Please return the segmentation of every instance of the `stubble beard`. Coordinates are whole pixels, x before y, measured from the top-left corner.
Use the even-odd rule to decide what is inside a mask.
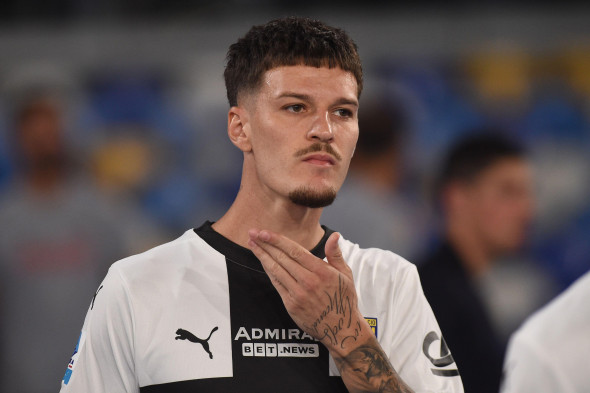
[[[307,186],[301,186],[290,192],[288,196],[291,202],[297,205],[310,208],[322,208],[331,205],[335,200],[337,193],[337,189],[330,187],[323,189],[318,189]],[[321,143],[317,142],[306,148],[300,150],[295,153],[296,158],[302,157],[310,153],[324,151],[331,155],[337,161],[342,161],[341,155],[328,143]]]
[[[307,186],[303,186],[291,191],[288,196],[292,203],[309,208],[322,208],[331,205],[336,198],[337,192],[332,186],[328,188],[320,191]]]

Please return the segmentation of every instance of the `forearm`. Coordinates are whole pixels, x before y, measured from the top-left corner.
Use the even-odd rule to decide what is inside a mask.
[[[412,393],[413,391],[408,387],[397,373],[375,337],[371,334],[364,341],[342,357],[337,351],[330,351],[333,357],[342,377],[344,383],[350,393],[373,392],[389,392]]]

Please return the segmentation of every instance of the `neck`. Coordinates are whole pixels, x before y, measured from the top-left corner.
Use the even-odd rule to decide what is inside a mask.
[[[60,167],[48,167],[46,168],[29,170],[26,175],[27,180],[29,184],[36,193],[43,194],[50,194],[60,187],[64,179],[64,174]]]
[[[246,187],[243,183],[235,200],[231,207],[221,219],[213,224],[213,228],[219,233],[235,243],[248,248],[248,230],[253,228],[261,230],[269,230],[284,235],[309,250],[316,246],[324,234],[319,221],[322,212],[322,208],[309,208],[297,205],[283,198],[272,198],[259,192],[253,187]]]
[[[489,249],[475,230],[472,229],[463,223],[452,222],[447,224],[447,236],[449,241],[460,257],[465,268],[470,276],[475,277],[482,275],[489,269],[492,259],[491,253]]]

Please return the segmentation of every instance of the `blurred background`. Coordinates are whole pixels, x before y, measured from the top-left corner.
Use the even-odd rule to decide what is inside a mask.
[[[327,208],[324,222],[362,245],[391,249],[414,262],[429,251],[436,238],[440,220],[432,200],[432,185],[444,153],[456,141],[478,127],[499,129],[526,146],[534,170],[535,212],[527,240],[518,256],[499,261],[476,285],[500,335],[505,340],[524,318],[590,268],[590,7],[578,3],[522,2],[446,2],[444,8],[432,1],[418,1],[404,8],[385,1],[352,2],[303,1],[235,0],[220,2],[155,1],[13,0],[0,4],[0,310],[1,392],[56,392],[94,292],[111,262],[172,239],[207,219],[216,220],[228,208],[238,189],[242,157],[226,137],[227,104],[222,76],[226,49],[252,26],[276,17],[291,15],[309,16],[346,29],[358,44],[364,68],[366,87],[361,100],[361,116],[381,119],[392,132],[366,140],[369,157],[378,145],[385,153],[382,160],[365,165],[361,157],[333,211],[347,211],[359,219],[342,222]],[[370,178],[370,185],[357,185]]]

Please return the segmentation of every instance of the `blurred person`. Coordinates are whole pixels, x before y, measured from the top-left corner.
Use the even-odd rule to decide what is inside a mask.
[[[330,205],[344,180],[358,137],[358,100],[362,87],[362,71],[356,45],[344,31],[305,18],[283,18],[253,28],[229,48],[224,76],[230,108],[228,112],[228,137],[243,154],[241,187],[231,207],[216,223],[208,222],[171,242],[113,264],[90,303],[84,325],[62,384],[62,392],[154,392],[187,391],[275,392],[279,390],[306,392],[425,392],[430,391],[463,392],[461,380],[447,347],[441,345],[441,332],[421,290],[415,266],[389,251],[359,248],[319,222],[323,207]]]
[[[587,358],[590,351],[590,309],[587,304],[590,297],[590,272],[587,272],[555,299],[533,315],[513,335],[509,344],[504,365],[504,375],[501,389],[501,393],[525,393],[529,392],[542,393],[582,393],[590,390],[590,376]]]
[[[426,233],[426,217],[417,197],[410,197],[399,188],[404,174],[402,168],[402,152],[405,134],[408,128],[408,115],[399,99],[390,99],[385,93],[364,101],[359,114],[359,138],[350,167],[350,172],[333,205],[322,214],[322,222],[327,225],[340,228],[343,235],[367,247],[375,247],[395,250],[399,255],[415,256]]]
[[[460,369],[466,392],[497,392],[499,388],[504,347],[478,290],[476,280],[487,274],[497,258],[515,252],[524,242],[533,214],[532,175],[530,166],[521,147],[509,140],[491,133],[481,133],[464,138],[451,147],[442,166],[437,185],[436,192],[443,218],[442,240],[438,247],[418,265],[424,292],[439,322],[447,342],[453,350],[453,355]]]
[[[65,136],[64,111],[59,98],[51,92],[32,91],[20,101],[14,113],[14,128],[11,132],[10,137],[16,162],[14,180],[0,198],[0,221],[3,227],[0,243],[0,293],[1,331],[0,392],[45,393],[63,374],[63,367],[58,360],[70,356],[71,337],[79,331],[80,315],[86,310],[88,297],[108,268],[107,262],[135,250],[127,246],[127,235],[120,220],[133,221],[128,212],[107,202],[87,178],[83,176],[72,154]]]

